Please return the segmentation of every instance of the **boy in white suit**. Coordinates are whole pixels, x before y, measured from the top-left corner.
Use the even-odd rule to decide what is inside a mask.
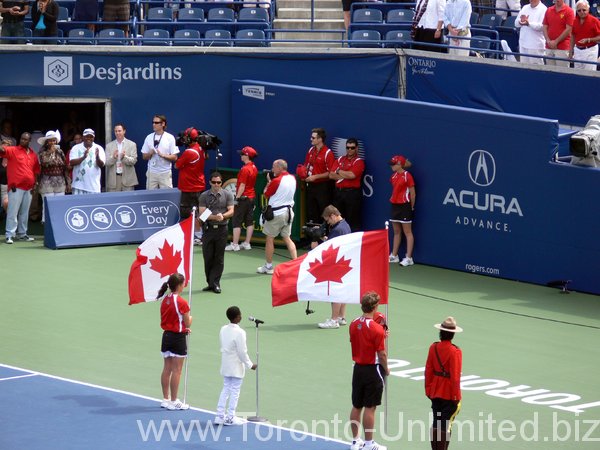
[[[236,306],[232,306],[227,309],[226,314],[230,322],[229,324],[223,326],[220,331],[220,348],[222,355],[222,361],[220,373],[224,378],[223,388],[218,402],[217,415],[213,423],[227,425],[239,425],[243,423],[241,419],[235,416],[235,412],[246,367],[255,371],[258,364],[253,364],[248,355],[246,341],[246,332],[238,325],[242,318],[240,309]],[[229,404],[226,409],[227,400],[229,400]]]

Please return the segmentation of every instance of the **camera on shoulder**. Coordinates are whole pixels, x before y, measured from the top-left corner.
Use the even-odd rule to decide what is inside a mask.
[[[313,241],[317,241],[321,239],[326,235],[327,231],[327,226],[325,222],[321,224],[308,221],[302,228],[302,231],[306,237]]]

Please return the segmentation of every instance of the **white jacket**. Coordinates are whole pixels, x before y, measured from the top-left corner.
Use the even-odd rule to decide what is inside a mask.
[[[243,378],[245,374],[245,367],[251,368],[253,364],[248,355],[246,341],[246,332],[237,324],[230,323],[221,327],[220,334],[220,349],[222,354],[221,375],[231,377]]]

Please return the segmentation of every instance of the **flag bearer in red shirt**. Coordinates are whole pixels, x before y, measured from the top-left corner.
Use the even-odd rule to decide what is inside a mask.
[[[456,325],[456,320],[452,317],[448,317],[440,324],[435,324],[434,327],[440,330],[440,341],[434,343],[430,346],[425,369],[425,394],[431,400],[433,415],[433,424],[431,432],[431,444],[432,450],[446,450],[449,446],[452,422],[460,410],[461,402],[460,378],[462,369],[462,350],[451,342],[455,334],[464,330]]]

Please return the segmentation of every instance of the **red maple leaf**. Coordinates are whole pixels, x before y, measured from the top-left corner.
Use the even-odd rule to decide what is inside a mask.
[[[315,277],[315,283],[327,281],[328,283],[328,290],[327,294],[329,297],[329,292],[330,282],[342,283],[342,279],[351,269],[350,264],[351,260],[347,260],[343,256],[339,261],[337,260],[339,247],[334,248],[333,245],[321,253],[322,261],[316,260],[310,263],[308,271]]]
[[[150,269],[159,273],[162,278],[170,275],[176,272],[180,265],[182,260],[181,251],[174,252],[174,246],[170,244],[165,240],[161,249],[159,249],[160,255],[155,257],[150,260]]]

